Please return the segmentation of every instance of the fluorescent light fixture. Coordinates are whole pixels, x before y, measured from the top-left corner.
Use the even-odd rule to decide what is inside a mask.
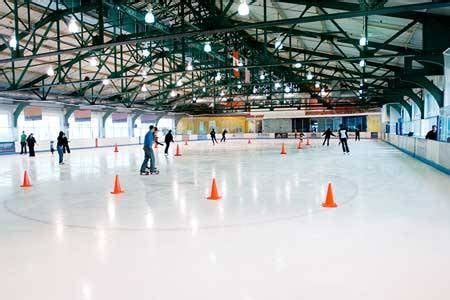
[[[15,32],[14,31],[9,41],[9,47],[10,47],[15,50],[17,48],[18,44],[18,42],[15,36]]]
[[[307,76],[306,75],[307,80],[312,80],[313,79],[313,75],[312,75],[311,71],[308,71]]]
[[[106,78],[102,80],[102,84],[105,85],[105,86],[110,84],[110,80],[107,78]]]

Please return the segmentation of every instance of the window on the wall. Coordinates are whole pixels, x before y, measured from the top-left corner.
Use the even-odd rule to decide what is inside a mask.
[[[72,139],[95,138],[99,137],[99,121],[97,117],[93,116],[89,120],[83,121],[76,121],[74,116],[69,117],[69,137]]]
[[[110,117],[106,120],[105,125],[105,135],[107,138],[118,137],[128,137],[129,135],[128,122],[113,122],[111,117]]]
[[[26,120],[23,113],[19,116],[18,121],[18,135],[20,135],[24,130],[27,135],[33,133],[37,140],[56,140],[58,134],[61,129],[61,118],[59,113],[46,113],[44,112],[41,120]]]
[[[12,141],[13,139],[11,135],[11,126],[8,113],[0,113],[0,141]]]

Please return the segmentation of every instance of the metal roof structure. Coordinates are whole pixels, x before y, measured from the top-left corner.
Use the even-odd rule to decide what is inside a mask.
[[[387,103],[397,103],[411,111],[410,100],[415,102],[423,113],[422,89],[426,89],[433,95],[439,106],[443,106],[443,93],[428,77],[443,74],[443,51],[450,46],[450,1],[380,0],[293,0],[209,1],[201,0],[147,1],[37,0],[7,1],[0,2],[0,96],[8,99],[50,101],[80,105],[100,105],[114,108],[121,107],[159,111],[199,113],[293,108],[305,109],[345,107],[375,108]],[[245,2],[249,8],[249,15],[239,15],[239,6]],[[147,21],[149,9],[154,17],[154,22]],[[205,45],[211,46],[211,52],[205,52]]]

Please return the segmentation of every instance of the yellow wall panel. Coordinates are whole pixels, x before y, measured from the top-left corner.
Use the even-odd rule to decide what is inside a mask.
[[[248,127],[247,118],[244,116],[235,116],[229,117],[225,116],[221,117],[197,116],[199,117],[185,117],[180,120],[177,125],[177,134],[184,134],[191,131],[191,134],[208,134],[212,128],[215,128],[216,132],[220,133],[223,129],[227,129],[228,133],[245,133],[248,131]]]
[[[367,128],[368,132],[381,132],[381,115],[368,115],[367,118]]]

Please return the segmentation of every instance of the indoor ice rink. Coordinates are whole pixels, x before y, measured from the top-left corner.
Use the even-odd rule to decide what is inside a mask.
[[[15,300],[170,300],[174,299],[217,300],[329,299],[344,300],[450,300],[450,8],[450,1],[402,0],[317,0],[145,1],[41,0],[17,1],[5,0],[0,7],[0,299]]]

